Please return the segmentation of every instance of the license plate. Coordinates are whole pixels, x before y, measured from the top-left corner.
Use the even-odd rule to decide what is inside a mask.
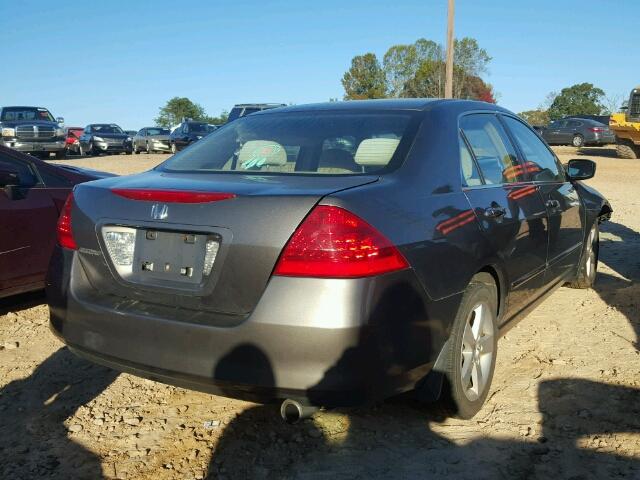
[[[121,276],[127,280],[137,283],[167,286],[177,284],[200,285],[211,273],[220,244],[219,237],[207,234],[183,232],[175,232],[114,226],[104,226],[103,236],[112,260]]]

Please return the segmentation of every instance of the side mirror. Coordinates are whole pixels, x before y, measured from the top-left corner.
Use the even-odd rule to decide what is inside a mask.
[[[6,166],[2,166],[0,169],[0,188],[3,188],[9,185],[19,185],[20,181],[18,171]]]
[[[64,125],[64,118],[62,117],[57,117],[57,120],[56,118],[57,123],[61,125],[61,126]]]
[[[596,170],[596,164],[594,161],[585,159],[573,159],[568,162],[566,169],[568,175],[571,180],[585,180],[594,177]]]

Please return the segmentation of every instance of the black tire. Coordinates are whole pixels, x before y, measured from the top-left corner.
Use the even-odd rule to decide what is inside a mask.
[[[65,149],[66,150],[62,150],[55,153],[55,157],[57,160],[61,160],[66,158],[67,156],[67,150]]]
[[[630,145],[626,143],[616,143],[616,153],[619,158],[628,159],[636,159],[640,158],[640,149],[634,145]]]
[[[470,419],[481,409],[489,393],[496,363],[498,330],[497,322],[498,302],[498,290],[494,279],[490,274],[482,272],[475,275],[466,289],[452,327],[447,351],[443,352],[446,356],[444,360],[444,382],[439,406],[442,413],[464,419]],[[487,308],[486,313],[491,316],[484,320],[490,323],[492,333],[491,338],[481,333],[478,335],[486,339],[483,343],[484,347],[479,350],[473,348],[471,354],[464,340],[466,324],[473,326],[476,319],[476,312],[479,305]],[[468,396],[473,388],[473,375],[469,377],[470,384],[463,385],[463,370],[466,362],[470,362],[471,368],[477,363],[478,367],[477,373],[481,372],[480,359],[489,354],[492,355],[490,367],[481,376],[487,375],[481,391],[475,392],[476,396],[472,399]],[[487,351],[490,345],[492,349],[491,353]]]
[[[596,280],[597,274],[599,247],[599,228],[597,219],[589,232],[578,268],[577,274],[575,279],[567,284],[570,288],[585,289],[593,287]]]
[[[99,156],[100,154],[95,148],[92,142],[91,141],[88,145],[88,155],[93,156]]]
[[[572,140],[572,146],[579,148],[583,146],[584,146],[584,137],[580,134],[575,134]]]

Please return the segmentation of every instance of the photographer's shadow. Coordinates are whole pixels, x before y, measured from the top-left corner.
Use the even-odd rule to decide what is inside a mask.
[[[0,451],[4,460],[0,463],[0,479],[50,478],[71,479],[97,479],[103,477],[100,458],[75,441],[63,422],[79,408],[94,399],[114,381],[118,374],[114,371],[90,363],[75,356],[65,347],[58,350],[39,365],[30,376],[20,380],[12,381],[0,390]]]

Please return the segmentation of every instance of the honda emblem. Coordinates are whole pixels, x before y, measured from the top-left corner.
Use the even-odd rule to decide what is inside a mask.
[[[163,220],[167,218],[168,216],[168,206],[169,205],[156,203],[152,205],[151,211],[151,215],[152,219],[157,220]]]

